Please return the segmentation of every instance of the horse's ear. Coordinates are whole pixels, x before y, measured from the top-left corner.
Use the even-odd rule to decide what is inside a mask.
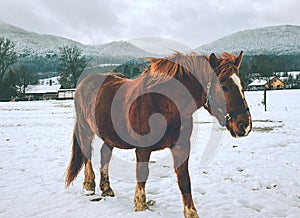
[[[215,69],[216,68],[218,64],[218,60],[214,53],[212,53],[209,58],[209,61],[212,68]]]
[[[234,65],[239,69],[241,65],[242,61],[242,57],[243,51],[241,51],[239,55],[236,59]]]

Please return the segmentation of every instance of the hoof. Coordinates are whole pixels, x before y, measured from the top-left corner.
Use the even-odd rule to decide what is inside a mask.
[[[108,190],[102,191],[102,196],[105,197],[107,196],[114,197],[115,195],[112,189],[110,188],[106,189]]]
[[[189,208],[185,206],[184,209],[184,217],[187,218],[199,218],[199,217],[196,210],[192,208]]]
[[[83,194],[86,196],[90,196],[95,194],[95,191],[94,191],[83,189]]]
[[[144,211],[149,209],[148,205],[146,204],[139,204],[135,206],[135,212]]]
[[[95,192],[95,183],[93,182],[84,182],[83,185],[84,194],[87,195],[93,195]]]

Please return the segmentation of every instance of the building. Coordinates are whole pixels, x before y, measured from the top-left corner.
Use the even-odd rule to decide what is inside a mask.
[[[268,89],[273,90],[284,89],[285,85],[283,81],[276,76],[269,78],[269,82],[264,78],[255,79],[255,80],[248,85],[248,90],[254,90],[252,91],[259,90],[264,90],[265,88]]]
[[[25,89],[25,100],[38,100],[57,99],[61,100],[66,99],[73,99],[75,95],[75,90],[77,89],[65,89],[59,84],[58,77],[53,77],[45,79],[40,79],[38,85],[28,85]]]
[[[298,71],[293,71],[289,72],[277,72],[276,74],[280,80],[282,80],[285,84],[285,88],[290,89],[296,88],[300,88],[300,72]]]
[[[61,85],[52,85],[48,84],[50,85],[28,85],[25,89],[25,99],[28,100],[43,100],[52,99],[56,99],[58,95],[58,90],[60,89]]]

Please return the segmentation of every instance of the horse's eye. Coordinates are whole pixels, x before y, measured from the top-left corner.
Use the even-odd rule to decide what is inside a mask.
[[[227,86],[222,86],[222,90],[226,92],[229,91],[229,87]]]

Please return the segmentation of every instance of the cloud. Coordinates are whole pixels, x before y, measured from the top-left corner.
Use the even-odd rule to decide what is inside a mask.
[[[155,36],[169,38],[179,41],[191,47],[195,47],[214,40],[237,31],[271,25],[288,24],[300,24],[299,5],[298,0],[267,0],[263,1],[255,0],[251,1],[247,0],[195,0],[191,1],[179,0],[153,0],[149,1],[145,0],[113,0],[109,1],[99,0],[50,0],[2,0],[0,10],[0,21],[7,22],[29,30],[41,33],[53,34],[66,37],[71,38],[84,43],[94,44],[108,42],[115,40],[123,40],[141,37]]]

